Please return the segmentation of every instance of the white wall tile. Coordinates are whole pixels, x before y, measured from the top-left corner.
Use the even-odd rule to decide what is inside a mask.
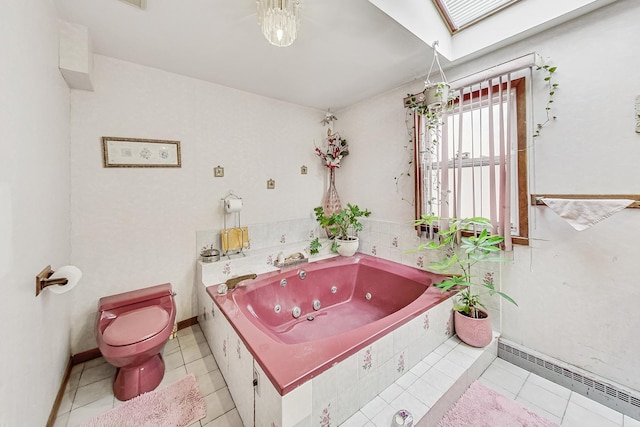
[[[378,370],[373,370],[365,376],[360,378],[358,384],[358,394],[359,406],[362,407],[372,399],[379,393],[378,387],[379,383],[378,380],[379,374]]]
[[[309,381],[299,386],[282,397],[282,427],[294,426],[312,414],[313,404],[313,389],[312,382]],[[326,407],[330,407],[329,402]]]
[[[337,378],[339,378],[343,384],[356,384],[359,377],[359,370],[362,368],[359,364],[359,353],[357,353],[340,362],[335,366],[336,374]]]
[[[393,333],[389,333],[384,336],[375,342],[376,352],[378,363],[382,364],[392,358],[394,354],[393,339]]]
[[[258,387],[260,388],[260,393],[255,395],[255,423],[256,427],[271,427],[274,425],[280,427],[284,427],[282,415],[282,398],[276,390],[270,383],[266,374],[258,364],[255,364],[255,368],[258,373],[261,382]]]
[[[336,422],[339,424],[343,422],[357,412],[360,407],[358,396],[358,386],[357,382],[350,386],[349,387],[345,381],[344,386],[339,386],[337,395],[335,417],[336,415]]]
[[[333,368],[324,372],[311,380],[312,390],[312,405],[314,414],[321,412],[331,401],[335,401],[339,389],[343,386],[349,386],[352,384],[344,383],[342,378],[337,375],[337,370]]]

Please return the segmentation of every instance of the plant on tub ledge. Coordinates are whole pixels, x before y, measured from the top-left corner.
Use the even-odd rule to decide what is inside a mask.
[[[326,217],[322,206],[314,208],[316,219],[320,226],[326,230],[329,236],[333,241],[331,250],[343,256],[350,256],[354,255],[358,248],[359,240],[356,233],[362,230],[363,226],[359,218],[370,216],[371,212],[367,209],[361,210],[357,205],[353,205],[348,203],[347,207]],[[317,236],[311,243],[311,254],[317,253],[321,245]]]
[[[449,222],[449,228],[442,228],[437,233],[439,241],[432,241],[419,246],[417,250],[428,249],[440,250],[443,254],[443,258],[438,262],[431,264],[428,268],[442,274],[450,274],[449,278],[434,285],[444,292],[453,288],[460,288],[458,295],[458,303],[454,308],[454,324],[457,335],[463,342],[476,347],[484,347],[492,341],[492,330],[491,321],[485,306],[481,303],[479,294],[472,291],[475,289],[486,290],[489,296],[498,295],[517,306],[516,302],[508,295],[496,289],[492,277],[486,276],[478,280],[472,274],[472,269],[478,262],[502,262],[507,260],[499,256],[500,246],[504,239],[500,236],[491,234],[486,230],[492,227],[491,223],[487,218],[478,217],[461,219],[451,218],[441,218],[429,215],[423,215],[422,219],[416,221],[415,225],[440,226]],[[453,268],[457,270],[455,274],[450,273]],[[482,230],[477,232],[473,230]]]

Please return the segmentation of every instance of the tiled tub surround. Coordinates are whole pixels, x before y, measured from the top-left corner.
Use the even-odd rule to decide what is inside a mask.
[[[251,224],[247,225],[248,229],[250,248],[244,250],[244,254],[265,259],[270,255],[274,261],[278,252],[287,246],[293,244],[307,248],[311,240],[320,235],[320,230],[315,220],[310,217],[284,221],[268,223]],[[220,229],[212,229],[210,230],[202,230],[196,232],[196,248],[198,256],[202,247],[213,244],[214,247],[220,249],[221,247]],[[226,227],[231,228],[238,225],[236,224],[228,223]],[[239,255],[231,256],[235,258]]]
[[[400,223],[373,220],[368,217],[361,221],[364,229],[358,233],[360,240],[359,252],[364,253],[419,268],[425,268],[436,255],[432,251],[412,252],[420,243],[424,243],[424,239],[419,238],[411,221]],[[280,250],[286,255],[291,253],[291,248],[298,248],[308,253],[310,241],[319,236],[324,237],[325,233],[320,228],[315,220],[311,218],[302,218],[284,221],[248,225],[250,248],[244,251],[245,255],[259,260],[265,264],[272,264]],[[202,247],[213,244],[216,248],[220,249],[220,229],[201,230],[196,233],[196,249],[198,256]],[[321,253],[329,253],[330,244],[324,244]],[[243,255],[232,255],[230,259],[237,259]],[[220,262],[229,259],[222,257]]]
[[[224,257],[211,268],[205,270],[205,274],[215,274],[218,269],[224,275],[210,276],[209,279],[221,281],[222,277],[248,273],[247,268],[259,267],[260,271],[251,271],[256,273],[276,270],[268,267],[273,265],[279,252],[283,252],[285,256],[297,251],[309,254],[309,244],[316,236],[321,236],[321,242],[325,242],[320,251],[323,255],[330,254],[330,245],[316,221],[310,217],[278,222],[248,225],[250,249],[244,251],[246,257],[232,254],[230,258]],[[418,246],[428,240],[418,236],[412,222],[401,223],[375,220],[370,218],[362,218],[363,229],[358,233],[360,240],[358,252],[423,269],[439,258],[437,252],[432,250],[414,251]],[[220,230],[203,230],[196,233],[197,251],[198,255],[202,247],[213,243],[214,247],[220,248]],[[481,268],[479,274],[492,273],[500,266],[494,263],[487,265],[487,269]],[[220,267],[228,264],[224,270]],[[245,257],[245,262],[239,261]],[[206,283],[217,283],[210,281]]]
[[[239,413],[246,425],[270,426],[321,425],[330,419],[332,424],[343,422],[449,338],[452,333],[452,299],[431,286],[407,306],[384,318],[334,337],[292,344],[280,342],[250,321],[236,303],[244,293],[252,291],[252,283],[225,296],[216,296],[217,286],[204,287],[213,283],[205,281],[198,289],[198,297],[201,310],[199,321],[236,403]],[[315,262],[304,266],[309,278],[322,267],[342,262],[351,263],[358,259],[374,264],[392,265],[430,281],[429,273],[369,256],[357,255],[353,259],[343,258]],[[277,273],[272,272],[257,280],[256,286],[268,286],[267,279],[277,277]],[[304,283],[293,282],[286,287],[309,286]],[[253,386],[254,376],[258,377],[258,386]],[[297,275],[297,268],[286,274]],[[352,342],[347,343],[345,337],[353,337]],[[302,367],[309,361],[311,366]]]

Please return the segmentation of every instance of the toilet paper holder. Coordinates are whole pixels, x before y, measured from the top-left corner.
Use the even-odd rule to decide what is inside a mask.
[[[36,297],[48,286],[55,285],[65,286],[69,282],[67,278],[62,278],[48,279],[53,275],[54,271],[52,270],[51,265],[47,265],[36,277]]]

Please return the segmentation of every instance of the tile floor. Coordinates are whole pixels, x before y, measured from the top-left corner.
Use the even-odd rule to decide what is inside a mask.
[[[228,389],[199,326],[195,325],[178,331],[177,339],[169,340],[164,351],[166,373],[160,387],[173,383],[187,375],[193,373],[196,377],[200,391],[205,398],[207,409],[207,416],[203,419],[191,424],[190,427],[243,427],[242,423]],[[98,415],[122,403],[113,396],[112,385],[115,368],[105,362],[102,357],[73,367],[70,378],[54,427],[76,427]]]
[[[479,379],[483,384],[518,402],[533,411],[565,427],[640,427],[640,422],[613,410],[501,359],[496,359]],[[170,384],[191,373],[195,375],[201,392],[207,404],[207,417],[190,425],[194,427],[242,427],[242,423],[228,389],[198,325],[179,331],[177,339],[170,340],[165,348],[166,375],[161,386]],[[75,427],[122,403],[113,397],[110,383],[116,370],[100,358],[74,367],[54,427]],[[385,417],[381,417],[383,409],[399,396],[389,389],[379,395],[367,406],[343,423],[342,427],[388,427],[390,421]],[[421,362],[397,383],[409,390],[414,382],[410,380],[418,374],[426,362]],[[415,397],[420,400],[420,392]],[[441,358],[446,354],[437,354]]]
[[[478,380],[484,385],[504,395],[513,399],[532,411],[564,427],[640,427],[640,422],[579,394],[501,359],[497,358]]]
[[[564,427],[640,427],[640,422],[570,390],[523,369],[502,359],[496,358],[480,377],[479,381],[488,387],[516,401],[530,410]],[[451,342],[460,341],[454,336],[442,345],[394,384],[344,423],[341,427],[388,427],[392,415],[400,408],[407,408],[412,412],[410,399],[406,399],[402,407],[394,399],[401,390],[391,393],[393,387],[403,382],[411,384],[406,390],[412,393],[422,405],[431,406],[434,401],[433,396],[424,392],[429,384],[424,384],[419,388],[414,387],[420,380],[416,377],[425,369],[423,365],[431,360],[436,368],[438,361],[437,356],[451,359],[456,351],[462,350],[471,354],[475,349],[460,343],[461,348]],[[405,376],[410,378],[405,380]]]

